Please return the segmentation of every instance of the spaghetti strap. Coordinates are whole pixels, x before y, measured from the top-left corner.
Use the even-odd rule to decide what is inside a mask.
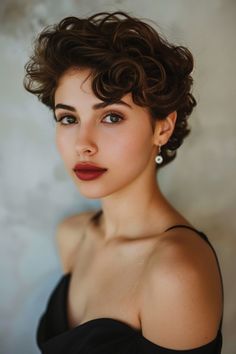
[[[185,227],[190,229],[196,232],[201,236],[204,236],[202,237],[208,240],[207,236],[201,231],[197,230],[197,229],[192,227],[188,225],[183,224],[180,224],[172,226],[165,230],[165,232],[173,228],[180,227]]]
[[[188,225],[180,224],[172,226],[165,230],[165,232],[173,228],[180,227],[184,227],[196,232],[200,237],[206,241],[213,250],[215,253],[215,251],[211,243],[205,233],[195,228]]]

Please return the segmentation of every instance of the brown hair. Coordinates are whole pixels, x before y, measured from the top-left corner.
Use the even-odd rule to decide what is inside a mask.
[[[101,12],[87,18],[67,17],[63,19],[57,24],[46,27],[38,36],[35,41],[34,52],[25,66],[26,74],[24,80],[24,86],[26,90],[36,95],[40,101],[51,109],[54,109],[54,96],[58,81],[64,72],[73,67],[91,69],[93,93],[100,99],[109,103],[113,103],[131,91],[134,103],[148,108],[153,120],[164,119],[170,112],[177,111],[177,118],[174,130],[168,142],[162,146],[161,153],[164,159],[159,168],[165,165],[174,159],[176,155],[176,151],[190,131],[186,120],[196,105],[196,100],[190,92],[193,80],[190,74],[193,69],[193,58],[191,53],[185,46],[175,46],[159,35],[154,28],[137,18],[131,16],[124,12],[118,11],[113,13]]]

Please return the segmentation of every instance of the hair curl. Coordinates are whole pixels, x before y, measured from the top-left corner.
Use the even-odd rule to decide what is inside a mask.
[[[67,17],[63,19],[57,24],[46,27],[37,37],[34,44],[34,52],[25,66],[26,73],[24,79],[24,86],[26,90],[36,95],[40,101],[51,109],[54,109],[54,96],[58,81],[64,72],[73,67],[78,68],[90,68],[92,75],[92,90],[99,99],[109,103],[114,103],[127,93],[131,92],[134,103],[149,109],[153,122],[158,119],[162,120],[173,111],[177,111],[177,118],[173,132],[167,143],[162,146],[163,163],[159,167],[166,165],[176,157],[176,149],[182,144],[183,140],[190,132],[187,119],[196,104],[196,100],[190,91],[193,81],[190,74],[193,69],[193,57],[190,51],[184,46],[175,46],[159,35],[151,26],[137,18],[131,16],[124,12],[118,11],[113,13],[103,12],[97,13],[87,18]]]

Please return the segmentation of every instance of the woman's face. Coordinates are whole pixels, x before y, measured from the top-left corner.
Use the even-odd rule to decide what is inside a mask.
[[[91,88],[91,78],[82,83],[90,73],[90,69],[76,70],[69,69],[60,79],[55,94],[55,116],[57,120],[56,127],[56,145],[68,171],[83,195],[89,198],[102,198],[119,191],[125,188],[139,179],[144,179],[144,183],[147,183],[147,171],[155,171],[155,159],[157,148],[153,141],[153,133],[149,114],[147,109],[134,104],[130,93],[122,98],[123,104],[116,103],[105,107],[96,108],[95,105],[103,102],[94,95]],[[106,168],[106,172],[96,179],[87,181],[81,180],[77,177],[73,169],[76,163],[88,162]]]

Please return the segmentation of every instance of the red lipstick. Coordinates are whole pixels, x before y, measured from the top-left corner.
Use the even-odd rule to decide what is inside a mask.
[[[74,169],[73,169],[77,177],[82,180],[91,180],[95,179],[99,177],[105,172],[107,171],[107,169],[93,164],[85,163],[80,163],[75,165]]]

